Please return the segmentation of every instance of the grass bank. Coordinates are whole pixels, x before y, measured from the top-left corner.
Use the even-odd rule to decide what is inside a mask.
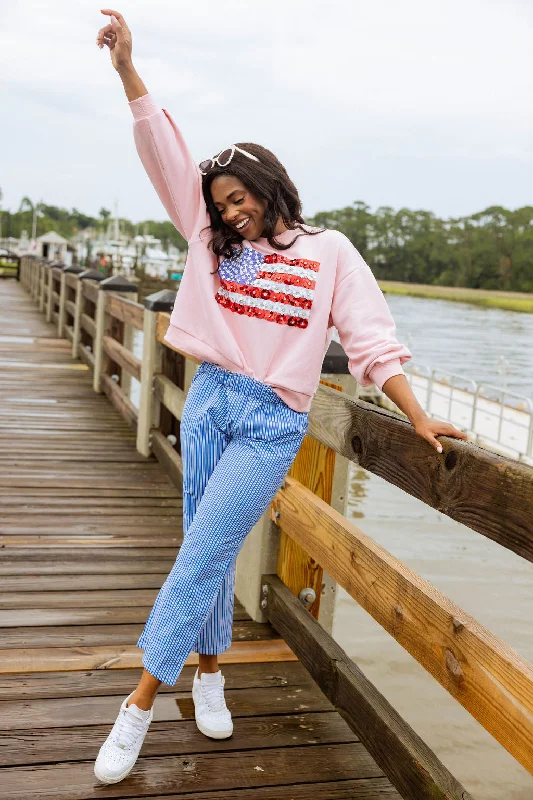
[[[497,291],[439,286],[380,280],[378,283],[383,292],[432,299],[440,299],[473,304],[482,306],[529,313],[533,313],[533,294],[527,293]]]

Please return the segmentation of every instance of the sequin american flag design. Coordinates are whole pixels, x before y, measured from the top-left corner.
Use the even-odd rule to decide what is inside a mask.
[[[219,274],[221,285],[215,296],[218,303],[233,312],[301,328],[307,328],[320,262],[303,259],[289,259],[278,253],[265,255],[250,247],[245,247],[242,251],[238,249],[233,257],[222,261],[219,266]]]

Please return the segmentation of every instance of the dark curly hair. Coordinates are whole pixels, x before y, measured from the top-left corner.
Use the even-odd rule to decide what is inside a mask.
[[[315,235],[322,233],[325,229],[310,232],[303,229],[302,205],[296,188],[285,168],[272,152],[260,145],[253,143],[237,143],[237,146],[258,158],[260,163],[252,160],[236,151],[228,167],[220,167],[216,163],[202,179],[202,189],[211,223],[210,227],[214,236],[209,245],[217,256],[232,257],[235,246],[241,246],[244,239],[238,232],[225,224],[211,197],[211,185],[215,178],[221,175],[231,175],[239,179],[252,193],[266,201],[264,220],[265,225],[263,234],[272,248],[279,250],[288,250],[301,235]],[[287,229],[301,231],[287,245],[276,240],[274,232],[279,216]]]

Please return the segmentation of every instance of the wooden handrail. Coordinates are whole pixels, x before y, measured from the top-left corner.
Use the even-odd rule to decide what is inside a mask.
[[[313,400],[309,422],[309,434],[365,469],[372,472],[444,514],[480,533],[528,560],[533,562],[533,468],[470,443],[456,439],[440,438],[444,451],[440,455],[415,433],[411,424],[399,415],[360,400],[355,400],[324,386],[320,386]]]
[[[74,316],[75,312],[75,303],[69,300],[65,300],[65,308],[68,313],[72,316]]]
[[[138,410],[125,395],[116,382],[108,375],[101,375],[101,386],[108,398],[133,429],[136,431],[138,415]]]
[[[143,330],[144,306],[136,302],[126,298],[111,294],[106,294],[105,303],[105,312],[128,325],[130,325],[138,330]]]
[[[407,800],[472,800],[471,796],[450,773],[435,755],[346,654],[342,648],[327,634],[276,575],[263,575],[261,582],[265,590],[266,608],[270,622],[295,653],[327,697],[361,741],[401,794]]]
[[[319,498],[292,478],[287,478],[282,489],[278,492],[271,507],[272,518],[316,561],[528,770],[533,773],[533,666],[488,631],[473,618]]]
[[[129,349],[108,335],[103,336],[103,345],[104,351],[110,358],[114,362],[123,369],[130,375],[140,382],[141,376],[141,360],[135,356]]]
[[[96,326],[93,318],[83,312],[81,315],[81,326],[93,339],[96,331]]]

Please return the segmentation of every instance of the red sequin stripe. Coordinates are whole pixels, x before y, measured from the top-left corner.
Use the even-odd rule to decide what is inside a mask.
[[[265,264],[282,263],[312,270],[318,273],[320,266],[320,262],[311,261],[304,259],[288,259],[280,254],[270,254],[265,256],[264,261]]]
[[[230,292],[236,292],[243,295],[266,300],[283,303],[298,307],[304,309],[310,309],[312,306],[312,300],[305,298],[297,298],[290,294],[275,291],[251,285],[243,285],[223,279],[221,279],[221,284],[223,288]]]
[[[315,289],[316,281],[308,278],[282,273],[261,271],[256,275],[256,279],[264,279],[286,284],[298,286],[309,289]]]
[[[264,309],[244,305],[233,301],[229,298],[227,298],[222,295],[216,294],[215,297],[218,303],[224,307],[240,314],[244,314],[250,317],[255,317],[275,322],[279,324],[285,324],[301,328],[307,328],[309,320],[278,313]]]

